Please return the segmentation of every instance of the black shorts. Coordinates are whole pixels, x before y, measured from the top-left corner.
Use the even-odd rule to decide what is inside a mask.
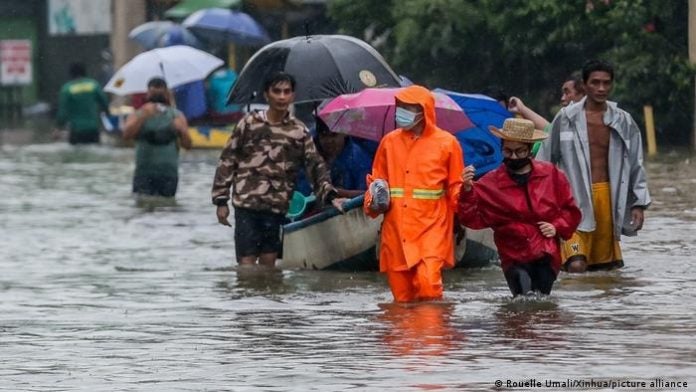
[[[77,144],[93,144],[100,143],[100,135],[99,131],[95,130],[96,131],[82,132],[69,132],[69,143],[74,145]]]
[[[280,230],[285,220],[285,215],[270,212],[253,210],[235,207],[235,235],[234,233],[236,255],[238,262],[241,257],[254,256],[258,256],[263,253],[280,253],[282,247]]]
[[[167,197],[174,197],[176,193],[178,182],[178,177],[148,176],[134,176],[133,181],[133,193],[144,195]]]

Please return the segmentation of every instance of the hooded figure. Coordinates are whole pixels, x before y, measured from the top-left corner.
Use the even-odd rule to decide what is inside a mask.
[[[461,147],[454,136],[436,127],[435,100],[430,91],[420,86],[413,85],[405,88],[396,95],[396,121],[398,128],[384,136],[376,153],[371,173],[367,177],[368,186],[375,180],[384,180],[389,188],[389,204],[387,208],[380,204],[373,205],[370,191],[366,192],[364,210],[372,218],[384,213],[379,256],[380,262],[380,271],[386,273],[394,298],[398,302],[438,299],[442,297],[441,268],[454,266],[454,216],[462,182],[463,158]]]

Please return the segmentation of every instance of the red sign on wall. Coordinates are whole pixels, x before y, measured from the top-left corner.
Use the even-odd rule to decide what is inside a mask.
[[[31,40],[0,40],[0,84],[5,85],[27,85],[32,83],[32,55]]]

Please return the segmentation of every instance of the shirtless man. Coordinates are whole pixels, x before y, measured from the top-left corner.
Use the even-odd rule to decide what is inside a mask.
[[[608,99],[613,86],[614,68],[604,61],[590,60],[583,66],[582,75],[586,96],[576,104],[567,106],[561,110],[551,124],[551,134],[538,152],[537,159],[550,161],[560,166],[569,178],[575,199],[582,212],[582,221],[572,238],[563,244],[562,254],[568,272],[583,272],[589,270],[620,268],[624,265],[619,242],[621,235],[634,235],[643,227],[644,211],[651,203],[644,171],[641,133],[631,116]]]

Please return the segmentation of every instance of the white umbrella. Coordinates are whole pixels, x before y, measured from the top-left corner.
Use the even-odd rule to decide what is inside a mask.
[[[169,47],[153,49],[138,55],[121,67],[109,81],[104,90],[119,95],[125,95],[146,92],[148,81],[155,77],[162,77],[171,88],[195,81],[204,79],[213,71],[225,63],[220,59],[203,51],[185,45],[178,45]]]

